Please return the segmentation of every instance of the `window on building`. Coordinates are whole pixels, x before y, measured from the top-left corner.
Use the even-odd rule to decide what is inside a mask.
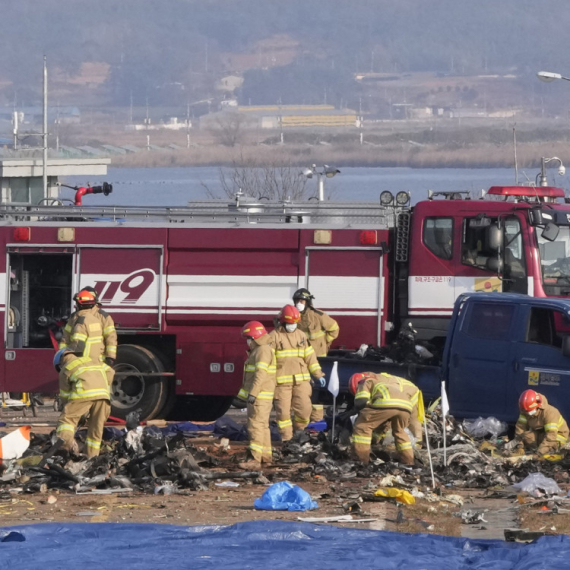
[[[453,218],[428,218],[424,221],[423,236],[423,243],[433,254],[442,259],[448,260],[452,258],[453,248]]]

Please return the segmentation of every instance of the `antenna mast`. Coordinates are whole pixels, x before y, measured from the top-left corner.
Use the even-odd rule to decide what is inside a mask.
[[[47,169],[48,153],[47,105],[47,59],[44,54],[43,75],[43,150],[43,185],[44,197],[48,197]]]

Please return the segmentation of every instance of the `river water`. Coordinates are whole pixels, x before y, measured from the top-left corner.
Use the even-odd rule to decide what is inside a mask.
[[[470,191],[474,197],[482,190],[494,185],[515,185],[514,169],[501,168],[483,169],[428,169],[359,167],[347,168],[340,167],[341,173],[330,179],[326,179],[325,192],[331,201],[377,201],[382,190],[389,190],[395,193],[402,190],[410,192],[414,203],[427,197],[428,190],[441,191]],[[205,186],[222,198],[219,167],[150,168],[116,168],[110,167],[107,176],[67,177],[63,182],[73,185],[97,184],[105,180],[113,185],[113,194],[107,198],[101,195],[89,195],[84,198],[84,205],[103,205],[184,206],[190,201],[207,199]],[[536,172],[530,170],[526,172],[519,172],[519,181],[535,180]],[[552,172],[549,182],[553,185],[565,187],[567,183]],[[69,189],[62,188],[61,197],[71,198],[75,192]],[[316,191],[317,179],[310,179],[308,185],[314,184]]]

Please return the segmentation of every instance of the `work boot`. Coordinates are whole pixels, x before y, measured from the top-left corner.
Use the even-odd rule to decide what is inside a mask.
[[[238,467],[244,470],[251,471],[260,471],[262,468],[262,464],[258,461],[254,459],[250,459],[243,462],[238,463]]]

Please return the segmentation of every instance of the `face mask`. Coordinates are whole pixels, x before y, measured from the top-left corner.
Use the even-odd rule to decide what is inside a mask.
[[[536,409],[529,411],[528,414],[529,416],[533,416],[536,415],[538,410]]]
[[[286,324],[285,327],[286,331],[291,333],[295,331],[297,327],[297,326],[296,322],[295,324]]]
[[[253,339],[250,339],[252,338],[246,340],[248,348],[252,348],[254,344]]]
[[[296,304],[296,308],[301,312],[303,312],[307,306],[303,303],[300,302]]]

